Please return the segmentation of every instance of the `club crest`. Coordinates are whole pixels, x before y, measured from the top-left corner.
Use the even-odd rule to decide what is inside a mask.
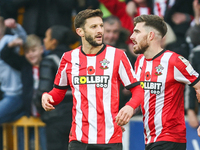
[[[162,75],[162,70],[165,68],[160,64],[156,67],[155,68],[156,70],[155,75],[160,76],[158,75]]]
[[[100,61],[101,65],[100,68],[103,69],[108,69],[108,65],[110,62],[106,59],[102,59],[104,60]]]

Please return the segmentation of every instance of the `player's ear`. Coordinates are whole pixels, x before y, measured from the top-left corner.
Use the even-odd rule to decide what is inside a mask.
[[[76,28],[76,33],[81,37],[85,36],[84,35],[84,32],[82,28]]]
[[[155,32],[151,31],[150,33],[149,31],[148,37],[151,42],[153,40],[155,36]]]

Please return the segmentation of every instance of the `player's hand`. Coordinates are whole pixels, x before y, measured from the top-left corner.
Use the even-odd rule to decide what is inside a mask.
[[[23,40],[21,38],[17,38],[12,41],[8,43],[8,47],[22,46],[23,44]]]
[[[197,129],[198,136],[200,137],[200,125]]]
[[[198,120],[197,115],[196,115],[194,110],[188,109],[187,111],[188,121],[189,125],[194,128],[196,128],[200,125],[199,124]]]
[[[42,106],[45,110],[46,111],[50,111],[54,109],[56,108],[50,103],[54,103],[54,101],[51,95],[47,93],[44,93],[42,96]]]
[[[5,20],[4,23],[6,27],[11,28],[16,28],[17,27],[17,23],[16,23],[15,19],[11,18],[9,18]]]
[[[200,89],[195,89],[196,93],[196,97],[197,97],[199,104],[200,102]]]
[[[120,110],[116,117],[116,123],[121,126],[122,126],[128,123],[132,116],[133,116],[134,112],[134,110],[131,106],[127,105],[122,108]]]

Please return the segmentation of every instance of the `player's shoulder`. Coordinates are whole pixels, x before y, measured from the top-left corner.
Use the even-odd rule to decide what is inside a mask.
[[[166,50],[165,53],[171,53],[171,57],[170,62],[174,64],[179,64],[179,62],[183,62],[184,64],[188,64],[189,61],[184,57],[181,55],[175,52],[168,50]]]
[[[109,45],[106,45],[106,49],[109,50],[113,50],[117,53],[124,53],[125,51],[123,49],[117,48],[113,46]]]
[[[173,57],[177,57],[181,55],[173,51],[169,50],[165,50],[164,54],[165,53],[170,53]]]
[[[164,50],[163,56],[167,56],[168,55],[164,55],[165,54],[169,54],[171,57],[170,56],[170,61],[174,61],[172,60],[176,61],[176,60],[180,55],[181,57],[181,55],[173,51],[169,50],[165,50],[165,52]]]
[[[71,54],[75,52],[79,52],[81,50],[81,46],[80,46],[76,48],[68,51],[64,53],[62,57],[66,58],[70,56]]]

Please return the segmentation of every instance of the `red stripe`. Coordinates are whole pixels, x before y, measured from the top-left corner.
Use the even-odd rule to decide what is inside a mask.
[[[124,53],[124,51],[121,55],[121,53],[116,54],[115,58],[121,58],[116,56],[118,56],[122,55],[121,59],[124,66],[127,74],[129,78],[131,83],[133,83],[137,81],[133,75],[131,71],[132,66],[131,65],[128,60],[126,55]],[[120,59],[116,60],[119,61],[119,60]],[[118,67],[113,67],[116,68]],[[119,62],[118,64],[120,64]]]
[[[151,14],[151,8],[148,8],[148,14]]]
[[[136,12],[135,17],[140,16],[140,7],[137,7],[137,14]]]
[[[113,70],[111,85],[111,111],[113,122],[114,127],[114,131],[113,135],[110,140],[111,143],[114,143],[114,141],[118,141],[120,140],[116,138],[122,137],[122,132],[121,127],[116,124],[115,122],[115,118],[118,112],[119,106],[119,93],[120,83],[120,79],[118,80],[115,79],[118,78],[119,78],[118,71],[119,70]],[[113,68],[118,69],[119,67],[120,66],[115,66],[120,64],[119,62],[121,58],[122,57],[118,57],[123,55],[125,54],[120,53],[118,53],[122,51],[116,50],[114,58],[113,66],[114,64]],[[127,65],[127,62],[126,63]],[[118,73],[115,73],[116,72]]]
[[[151,116],[149,116],[148,125],[149,123],[149,128],[151,132],[150,133],[151,137],[153,134],[153,139],[152,137],[150,142],[153,142],[154,140],[156,129],[155,131],[155,126],[154,122],[155,116],[154,118],[155,114],[156,98],[156,94],[151,94],[150,92],[149,107],[149,114],[151,114]],[[151,80],[152,82],[157,81],[158,76],[156,74],[155,76],[156,70],[155,66],[156,67],[160,64],[160,60],[158,61],[153,61],[152,67]],[[150,126],[151,125],[153,126]]]
[[[157,2],[156,3],[158,14],[160,16],[162,16],[160,4]]]

